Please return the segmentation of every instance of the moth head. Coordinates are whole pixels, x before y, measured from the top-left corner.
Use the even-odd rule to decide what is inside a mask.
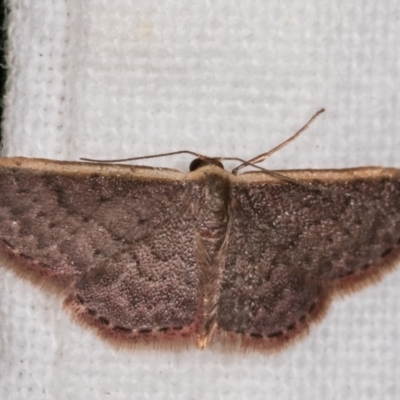
[[[205,166],[213,165],[221,168],[224,169],[223,164],[216,158],[195,158],[191,163],[189,169],[191,172],[199,169]]]

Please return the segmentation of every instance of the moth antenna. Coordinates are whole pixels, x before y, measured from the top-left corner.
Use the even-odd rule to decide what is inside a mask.
[[[181,154],[189,154],[201,159],[205,159],[210,158],[203,155],[187,150],[180,150],[182,151],[177,151],[173,152],[163,153],[152,155],[145,156],[135,157],[120,159],[97,159],[85,158],[81,157],[80,160],[89,162],[108,163],[126,162],[131,161],[135,161],[139,160],[156,158],[169,156]]]
[[[189,154],[201,159],[206,159],[211,158],[188,150],[186,150],[172,152],[156,154],[147,156],[134,157],[122,159],[97,159],[85,158],[81,157],[80,160],[89,162],[106,163],[112,163],[134,161],[139,160],[156,158],[181,154]],[[283,180],[288,182],[309,188],[313,188],[309,186],[311,185],[306,185],[286,176],[276,172],[268,170],[264,168],[254,164],[250,161],[246,161],[243,159],[236,157],[211,157],[216,160],[223,161],[228,161],[228,160],[241,162],[243,166],[251,166],[277,179]],[[235,168],[232,172],[236,175],[237,171],[233,172],[239,168]],[[321,190],[317,188],[315,189]]]
[[[292,136],[271,150],[267,152],[257,156],[247,162],[251,165],[261,162],[288,144],[296,139],[300,134],[306,130],[319,115],[326,110],[322,108],[314,114],[308,122],[298,131]],[[232,170],[232,173],[236,175],[239,170],[249,165],[244,163]]]
[[[251,163],[251,161],[246,161],[240,158],[234,157],[221,157],[217,160],[224,161],[238,161],[242,163],[241,165],[247,166],[251,166],[279,180],[281,180],[300,186],[304,187],[310,190],[314,190],[327,192],[331,192],[331,190],[327,188],[322,188],[317,185],[310,183],[305,183],[295,179],[289,177],[285,175],[280,172],[273,171]],[[235,168],[231,173],[237,175],[234,171],[238,168]]]

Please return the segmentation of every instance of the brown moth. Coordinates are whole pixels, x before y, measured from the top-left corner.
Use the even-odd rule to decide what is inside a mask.
[[[400,169],[374,167],[337,170],[292,170],[267,173],[260,171],[236,175],[225,171],[217,158],[195,159],[188,174],[171,169],[20,158],[1,158],[0,164],[0,258],[19,275],[57,290],[61,295],[67,308],[76,319],[95,329],[100,336],[119,345],[148,343],[196,343],[200,349],[214,343],[245,348],[277,349],[305,331],[310,322],[322,316],[335,292],[356,288],[379,277],[393,265],[400,255]]]

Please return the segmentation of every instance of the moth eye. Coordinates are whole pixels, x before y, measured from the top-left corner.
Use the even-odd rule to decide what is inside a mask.
[[[191,163],[189,167],[189,169],[191,172],[196,170],[200,168],[201,167],[209,165],[213,165],[221,168],[224,169],[223,165],[218,159],[212,158],[204,158],[206,159],[195,158]]]
[[[190,164],[189,169],[191,172],[196,170],[202,166],[204,165],[204,160],[202,160],[198,158],[195,158]]]

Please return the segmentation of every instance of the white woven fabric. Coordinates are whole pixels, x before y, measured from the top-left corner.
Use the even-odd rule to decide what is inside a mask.
[[[264,163],[267,168],[336,168],[367,165],[400,166],[400,58],[399,0],[351,2],[322,0],[268,1],[248,2],[217,0],[211,2],[136,0],[91,1],[69,0],[9,0],[8,51],[9,76],[4,124],[4,157],[17,155],[72,160],[82,157],[115,158],[189,149],[209,155],[231,155],[249,159],[287,139],[321,107],[328,109],[299,139]],[[229,354],[191,349],[182,352],[140,351],[116,351],[76,324],[62,311],[60,299],[16,278],[13,274],[0,267],[0,399],[8,399],[218,399],[395,399],[400,397],[400,268],[386,276],[380,283],[335,301],[323,322],[314,326],[307,337],[279,354]],[[186,170],[191,157],[174,157],[145,163]]]

